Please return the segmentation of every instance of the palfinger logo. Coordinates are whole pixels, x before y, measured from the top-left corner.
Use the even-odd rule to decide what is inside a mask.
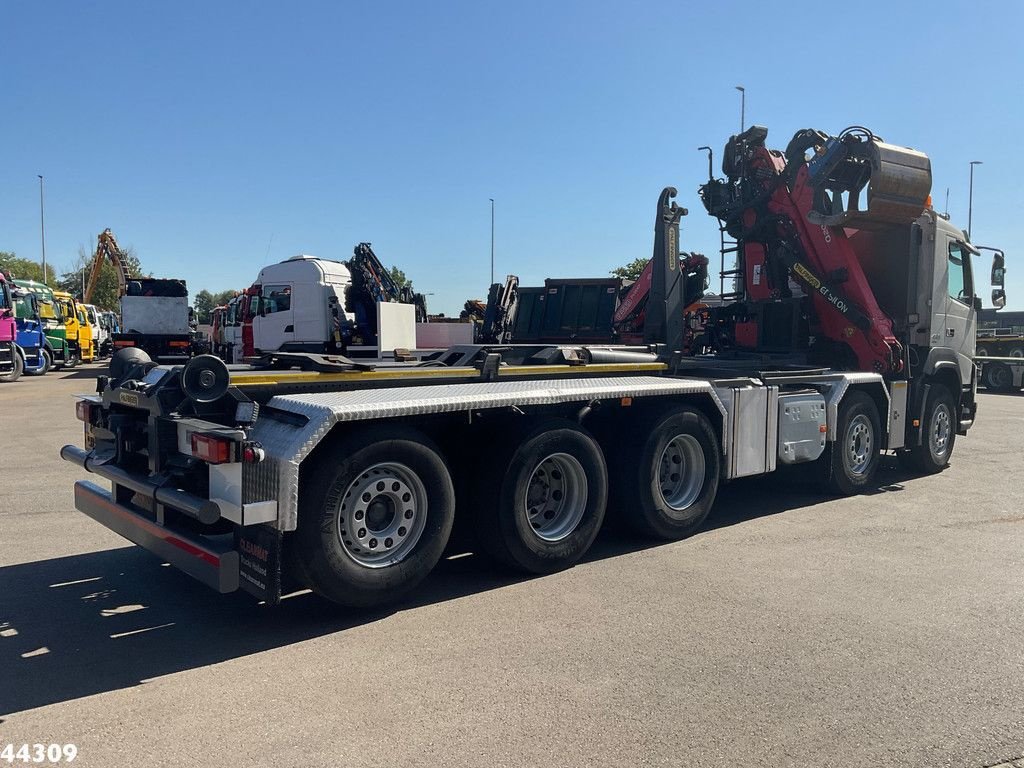
[[[812,287],[817,290],[821,288],[821,281],[815,276],[801,263],[797,262],[793,267],[793,271],[799,275]]]

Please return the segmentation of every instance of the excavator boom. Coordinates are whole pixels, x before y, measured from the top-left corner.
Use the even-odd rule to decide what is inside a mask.
[[[123,253],[119,247],[111,229],[107,228],[99,234],[95,253],[90,264],[88,282],[83,295],[83,303],[91,303],[92,296],[98,284],[104,261],[109,259],[116,269],[119,286],[119,296],[124,296],[127,292],[127,286],[131,277],[126,262],[122,259]]]

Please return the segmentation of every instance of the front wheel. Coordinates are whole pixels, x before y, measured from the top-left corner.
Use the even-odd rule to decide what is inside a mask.
[[[353,607],[370,607],[394,602],[404,597],[428,575],[439,559],[448,540],[454,517],[454,492],[449,471],[435,446],[418,431],[394,425],[357,431],[314,460],[305,475],[307,486],[300,497],[298,526],[293,536],[297,572],[316,592],[337,603]]]
[[[681,539],[695,532],[706,520],[716,496],[721,472],[719,445],[714,429],[706,417],[696,410],[680,407],[655,415],[649,420],[633,425],[630,438],[624,441],[610,470],[610,480],[616,515],[627,526],[641,535],[668,540]]]
[[[881,437],[880,420],[875,402],[865,392],[853,391],[845,395],[839,406],[836,434],[836,440],[830,443],[819,461],[824,475],[824,486],[827,492],[842,496],[850,496],[861,492],[872,484],[880,459]]]
[[[17,381],[23,373],[24,367],[24,360],[17,349],[11,344],[11,349],[12,365],[10,370],[0,375],[0,382],[9,383]]]
[[[40,350],[39,354],[40,358],[40,367],[28,373],[30,374],[28,375],[39,376],[45,375],[52,368],[52,357],[49,351],[45,348]]]
[[[944,386],[937,384],[931,386],[927,398],[921,437],[921,444],[911,448],[908,455],[909,462],[912,467],[923,474],[934,474],[946,467],[949,463],[956,439],[956,406],[952,393]]]

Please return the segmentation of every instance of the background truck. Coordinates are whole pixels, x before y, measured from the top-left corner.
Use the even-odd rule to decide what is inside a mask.
[[[17,345],[23,358],[24,372],[28,375],[43,375],[51,369],[53,362],[53,352],[44,330],[44,324],[40,311],[40,302],[34,293],[18,286],[15,282],[12,287],[17,329]]]
[[[67,328],[61,303],[56,300],[53,291],[43,283],[31,280],[13,279],[14,285],[21,290],[34,295],[39,315],[51,354],[53,367],[59,370],[66,366],[74,367],[79,361],[76,343],[73,348],[67,337]]]
[[[23,368],[23,360],[18,351],[16,340],[17,332],[14,303],[11,284],[1,272],[0,274],[0,382],[12,382],[20,378]]]
[[[126,288],[126,294],[121,297],[121,332],[112,336],[114,350],[130,347],[141,349],[154,359],[161,360],[188,359],[192,354],[192,311],[188,303],[188,292],[185,280],[157,278],[132,278]]]
[[[184,366],[158,366],[137,351],[119,352],[98,394],[79,400],[75,411],[85,426],[85,448],[63,446],[62,457],[111,482],[110,491],[84,480],[75,484],[76,508],[223,593],[240,588],[270,603],[304,585],[344,605],[369,606],[400,599],[424,579],[453,540],[525,573],[549,573],[576,564],[593,542],[608,512],[642,535],[665,540],[681,539],[699,528],[712,508],[720,482],[801,465],[831,493],[852,494],[873,487],[882,451],[894,452],[920,473],[940,472],[950,461],[957,437],[970,429],[976,412],[973,325],[977,310],[967,238],[927,206],[931,166],[922,154],[886,144],[870,134],[799,132],[785,154],[767,149],[763,127],[730,139],[722,179],[711,179],[703,189],[705,204],[733,240],[722,254],[739,254],[739,264],[722,269],[738,279],[732,304],[713,308],[702,354],[682,354],[687,296],[679,246],[680,209],[669,187],[658,198],[646,329],[659,339],[645,346],[558,344],[457,346],[418,364],[365,364],[337,355],[281,352],[254,367],[229,370],[218,358],[197,357]]]
[[[82,320],[84,316],[76,300],[69,293],[61,291],[53,291],[53,300],[59,311],[63,323],[69,358],[65,364],[69,367],[73,367],[81,362],[91,361],[91,334],[88,326],[82,328]]]
[[[106,356],[112,347],[112,341],[110,333],[102,318],[102,311],[93,304],[81,304],[91,328],[93,355],[95,359],[100,359]]]
[[[344,308],[346,293],[352,281],[348,267],[342,262],[300,254],[280,263],[262,268],[254,285],[257,308],[251,319],[254,349],[255,353],[283,351],[322,353],[343,351],[345,345],[341,332],[351,321]],[[239,330],[243,327],[236,313]]]

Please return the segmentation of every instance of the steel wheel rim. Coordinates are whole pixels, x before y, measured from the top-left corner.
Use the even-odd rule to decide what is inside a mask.
[[[427,495],[424,483],[416,473],[406,465],[395,462],[384,462],[367,468],[350,484],[340,502],[337,518],[337,535],[344,551],[357,564],[370,568],[382,568],[394,565],[405,559],[415,548],[425,529],[427,516]]]
[[[584,516],[588,498],[588,484],[585,470],[577,458],[567,453],[557,453],[548,456],[537,463],[530,476],[523,502],[523,508],[534,535],[546,542],[555,542],[563,540],[575,531]]]
[[[663,501],[672,512],[683,512],[695,503],[703,490],[705,473],[705,462],[703,450],[696,438],[688,434],[680,434],[668,442],[661,455],[658,468],[658,484]]]
[[[939,403],[934,411],[930,427],[930,447],[933,455],[938,458],[944,457],[948,450],[952,427],[952,420],[948,406],[944,403]]]
[[[870,464],[874,447],[874,436],[870,420],[865,414],[858,414],[851,421],[847,428],[844,440],[844,457],[847,468],[853,475],[860,475],[865,474]]]

